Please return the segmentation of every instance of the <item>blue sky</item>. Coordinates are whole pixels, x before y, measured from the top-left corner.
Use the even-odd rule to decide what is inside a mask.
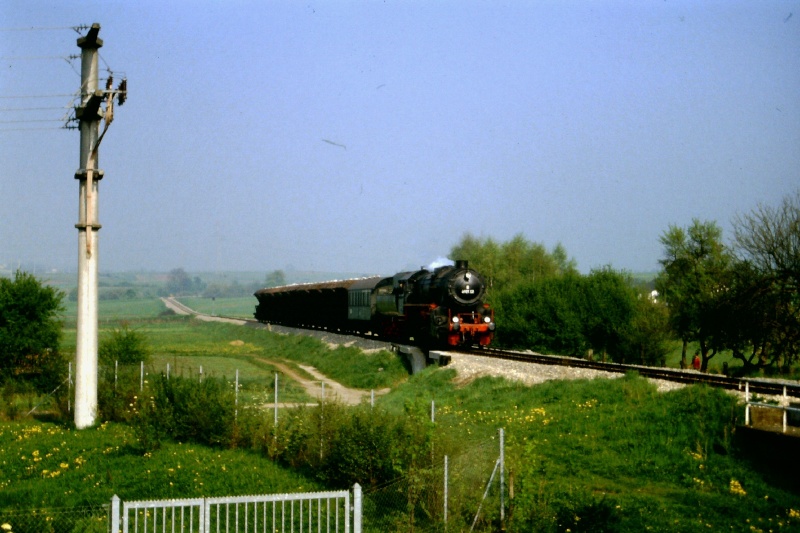
[[[800,187],[800,1],[511,1],[152,2],[7,0],[0,5],[0,164],[0,264],[32,263],[68,270],[77,266],[78,132],[53,128],[67,109],[31,109],[68,106],[80,83],[79,62],[63,59],[78,52],[77,33],[67,27],[100,22],[102,67],[128,79],[129,99],[118,111],[100,149],[100,165],[106,176],[100,185],[100,271],[185,269],[189,271],[300,269],[384,274],[425,264],[448,253],[466,232],[504,242],[519,233],[550,248],[561,243],[583,272],[606,265],[632,271],[656,271],[662,251],[658,238],[672,224],[688,226],[693,218],[717,221],[729,237],[731,217],[762,204],[773,205]]]

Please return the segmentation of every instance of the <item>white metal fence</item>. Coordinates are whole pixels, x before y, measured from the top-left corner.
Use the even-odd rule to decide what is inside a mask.
[[[353,488],[352,507],[350,490],[338,491],[284,494],[122,502],[116,495],[112,499],[110,518],[110,532],[115,533],[195,533],[223,532],[228,533],[286,532],[349,533],[361,533],[361,487],[356,483]]]
[[[798,404],[792,404],[788,395],[786,387],[783,388],[783,394],[777,404],[773,404],[760,401],[754,401],[750,394],[749,386],[749,382],[745,382],[745,400],[746,404],[745,413],[745,426],[751,426],[751,408],[755,407],[767,409],[779,409],[782,413],[782,432],[786,434],[788,425],[796,426],[800,424],[800,408],[797,407]]]

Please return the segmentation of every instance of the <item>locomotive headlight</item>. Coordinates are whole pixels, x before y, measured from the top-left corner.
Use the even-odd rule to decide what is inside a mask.
[[[458,324],[460,321],[459,317],[458,316],[454,316],[452,319],[452,321],[454,324]]]
[[[485,316],[483,320],[487,324],[491,322],[491,317],[489,316]]]

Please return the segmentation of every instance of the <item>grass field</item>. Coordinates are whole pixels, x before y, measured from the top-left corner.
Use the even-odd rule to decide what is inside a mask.
[[[514,485],[514,499],[507,502],[514,521],[508,531],[613,531],[636,532],[765,531],[800,531],[800,487],[795,479],[781,476],[781,471],[760,466],[742,455],[730,430],[743,412],[727,394],[704,387],[690,387],[663,394],[645,380],[632,375],[615,380],[553,381],[532,388],[494,378],[482,378],[468,385],[455,385],[453,371],[434,367],[414,376],[379,401],[378,407],[397,416],[427,418],[432,398],[437,402],[436,423],[427,427],[440,453],[452,453],[453,494],[465,488],[458,486],[459,465],[481,461],[491,470],[498,428],[505,428],[507,482]],[[0,424],[0,454],[4,475],[0,485],[0,509],[20,507],[55,507],[107,502],[114,493],[125,499],[162,498],[310,490],[320,487],[311,480],[276,465],[253,451],[216,449],[189,443],[166,443],[162,449],[142,455],[128,426],[105,423],[93,429],[76,431],[51,423],[25,422]],[[405,496],[379,491],[364,494],[369,507],[378,517],[385,499]],[[470,489],[479,497],[486,479]],[[557,516],[562,528],[544,519]],[[418,450],[425,457],[434,450]]]
[[[340,347],[331,358],[329,347],[305,336],[280,337],[255,328],[221,323],[207,323],[184,316],[162,315],[165,308],[160,299],[129,301],[127,307],[121,302],[101,302],[100,343],[106,337],[107,332],[124,324],[146,337],[152,357],[146,369],[147,374],[165,372],[169,364],[171,376],[199,376],[201,367],[204,376],[221,377],[233,382],[238,369],[242,403],[272,403],[274,396],[274,375],[279,373],[279,397],[281,402],[308,402],[312,400],[301,388],[274,365],[275,361],[291,365],[301,376],[305,373],[297,364],[308,364],[316,367],[327,376],[348,386],[368,390],[391,386],[406,377],[405,367],[395,354],[380,352],[362,358],[358,349]],[[75,350],[76,331],[74,323],[66,322],[60,349],[69,357]],[[351,359],[355,362],[349,368],[340,364],[341,359]],[[138,375],[139,368],[120,370],[127,374]]]
[[[277,335],[257,328],[199,321],[187,317],[159,316],[164,308],[141,302],[113,308],[125,318],[102,321],[102,330],[118,326],[122,320],[147,336],[153,355],[147,378],[169,366],[174,374],[198,379],[201,364],[205,375],[232,378],[239,369],[243,403],[255,407],[269,401],[275,369],[269,361],[311,364],[336,381],[363,389],[391,387],[393,392],[379,398],[377,408],[394,416],[429,420],[431,401],[436,403],[436,421],[424,426],[436,448],[415,451],[421,459],[450,451],[454,461],[474,462],[473,449],[495,450],[498,428],[505,428],[508,485],[514,485],[514,498],[508,502],[514,531],[650,531],[673,532],[727,531],[800,532],[800,482],[790,474],[795,456],[769,457],[773,450],[764,450],[764,457],[754,456],[741,443],[737,430],[743,419],[743,405],[719,390],[695,386],[660,394],[648,381],[631,374],[617,379],[554,381],[531,387],[495,378],[482,378],[466,384],[453,382],[453,370],[433,367],[409,378],[401,361],[390,352],[367,354],[351,348],[332,349],[310,337]],[[130,427],[106,423],[92,429],[74,432],[65,425],[30,420],[0,423],[0,509],[106,504],[114,492],[125,499],[160,498],[308,490],[321,488],[311,479],[284,468],[247,449],[234,450],[168,442],[161,449],[141,455]],[[281,376],[288,397],[303,401],[304,395]],[[364,500],[380,512],[378,496],[385,493],[367,493]],[[74,348],[74,327],[65,334],[64,349]],[[480,497],[486,479],[471,487]],[[778,467],[758,459],[777,459]]]
[[[196,297],[181,297],[179,300],[185,305],[201,313],[217,316],[223,316],[249,318],[253,318],[257,301],[254,296],[239,298],[219,298],[215,299]]]
[[[146,318],[154,318],[167,309],[159,298],[143,298],[145,299],[121,300],[112,300],[100,301],[98,305],[98,319],[101,326],[124,320],[131,321]],[[77,318],[77,302],[65,301],[64,305],[65,309],[62,315],[65,325],[74,328]]]

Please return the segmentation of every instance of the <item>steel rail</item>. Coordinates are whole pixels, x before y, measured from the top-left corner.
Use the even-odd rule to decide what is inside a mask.
[[[752,378],[736,378],[722,375],[701,373],[697,371],[595,361],[567,356],[547,355],[483,347],[484,348],[461,349],[462,353],[490,358],[510,360],[521,362],[589,369],[617,373],[635,372],[644,377],[686,384],[705,384],[713,387],[744,392],[748,383],[750,394],[778,396],[785,394],[790,397],[800,399],[800,383],[790,383]],[[381,340],[375,336],[342,331],[293,325],[287,327],[320,331],[327,331],[338,334],[358,336],[375,340]],[[244,321],[251,325],[256,325],[262,322],[253,319],[215,315],[220,318],[233,318]],[[180,307],[193,314],[200,314],[180,303]]]
[[[788,383],[752,378],[737,378],[721,375],[700,373],[696,371],[594,361],[572,357],[536,354],[489,348],[462,350],[472,355],[540,364],[564,366],[591,369],[619,373],[636,372],[644,377],[688,384],[704,384],[715,387],[744,392],[748,383],[750,394],[775,395],[783,395],[785,389],[786,395],[796,398],[800,398],[800,383]]]

